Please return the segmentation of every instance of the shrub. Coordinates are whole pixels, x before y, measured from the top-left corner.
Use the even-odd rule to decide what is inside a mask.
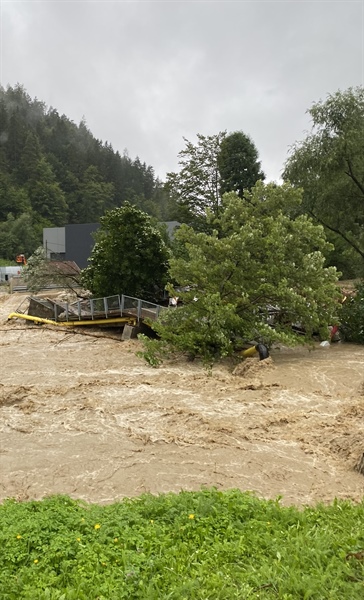
[[[343,305],[341,313],[341,321],[340,330],[345,340],[349,342],[364,344],[364,280],[356,286],[355,294],[347,298]]]

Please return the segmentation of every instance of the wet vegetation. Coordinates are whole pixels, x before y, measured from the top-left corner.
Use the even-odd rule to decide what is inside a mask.
[[[57,600],[153,600],[187,600],[277,599],[362,599],[364,586],[364,504],[334,501],[330,506],[319,505],[302,509],[281,506],[279,499],[273,501],[261,500],[251,494],[233,490],[222,492],[212,490],[155,496],[148,494],[107,506],[87,505],[63,495],[25,503],[8,500],[0,508],[0,539],[2,551],[0,586],[2,599]]]

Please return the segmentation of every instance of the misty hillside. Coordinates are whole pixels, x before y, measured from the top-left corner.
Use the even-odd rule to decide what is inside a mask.
[[[41,101],[31,98],[21,85],[6,88],[0,87],[0,257],[10,259],[20,252],[28,255],[41,243],[43,227],[62,226],[69,223],[97,222],[105,210],[120,206],[127,200],[161,220],[174,219],[173,209],[160,181],[155,176],[153,168],[138,158],[132,159],[126,153],[122,156],[107,142],[102,142],[94,137],[83,120],[78,126],[64,115],[60,115],[55,108],[49,108]]]

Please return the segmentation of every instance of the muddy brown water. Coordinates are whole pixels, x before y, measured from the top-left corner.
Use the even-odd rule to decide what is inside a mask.
[[[364,450],[364,347],[338,343],[327,348],[276,349],[268,362],[250,358],[233,370],[231,364],[218,365],[209,376],[199,363],[171,360],[158,369],[152,369],[136,356],[139,341],[122,342],[113,335],[101,338],[98,331],[76,333],[45,326],[28,325],[23,321],[7,321],[8,314],[20,304],[20,295],[2,295],[0,300],[0,498],[13,497],[22,500],[60,493],[93,502],[106,503],[145,492],[159,493],[215,486],[220,489],[235,488],[252,491],[270,499],[282,494],[284,503],[306,504],[335,498],[361,500],[364,494],[364,477],[353,469]]]

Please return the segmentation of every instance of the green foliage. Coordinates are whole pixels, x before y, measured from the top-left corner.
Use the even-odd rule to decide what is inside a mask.
[[[11,177],[0,169],[0,223],[5,221],[10,213],[13,217],[18,217],[23,213],[31,211],[31,205],[29,199],[27,190],[23,187],[13,184]]]
[[[130,600],[203,600],[264,599],[306,600],[339,599],[361,600],[363,590],[364,568],[361,556],[364,546],[364,505],[336,501],[329,506],[319,505],[298,510],[294,507],[282,507],[278,501],[260,500],[251,494],[233,490],[222,492],[214,490],[155,496],[148,494],[107,506],[87,505],[64,496],[52,497],[39,502],[18,503],[10,499],[0,506],[0,540],[2,551],[2,567],[0,573],[0,587],[3,600]]]
[[[206,217],[206,210],[208,209],[217,216],[221,207],[221,184],[217,161],[218,155],[220,151],[221,143],[227,132],[220,132],[211,136],[205,136],[197,133],[197,144],[193,143],[184,138],[186,146],[179,154],[180,171],[176,173],[167,173],[167,188],[180,206],[179,220],[186,223],[193,224],[195,228],[204,228]]]
[[[363,134],[364,124],[364,87],[358,87],[330,94],[326,100],[315,103],[308,112],[312,118],[313,126],[312,131],[305,140],[294,145],[284,170],[284,179],[304,189],[302,209],[331,232],[336,246],[336,239],[347,248],[342,252],[340,261],[348,275],[354,264],[356,275],[364,274],[364,138]],[[338,264],[337,256],[332,258]]]
[[[145,299],[155,299],[165,283],[169,253],[160,233],[153,225],[150,216],[127,203],[121,208],[113,209],[100,219],[101,226],[95,235],[96,242],[89,260],[90,264],[82,273],[82,279],[85,287],[97,296],[107,296],[121,293]]]
[[[155,339],[152,339],[147,336],[143,334],[139,334],[138,339],[142,342],[144,346],[144,350],[136,353],[137,356],[144,359],[150,366],[155,368],[159,366],[163,361],[166,357],[168,353],[168,345],[165,343]]]
[[[6,259],[1,259],[0,257],[0,267],[11,266],[18,266],[18,262],[17,264],[16,261],[14,261]]]
[[[51,166],[43,156],[36,164],[34,175],[28,180],[27,185],[28,193],[33,211],[41,218],[47,220],[56,226],[63,226],[67,221],[68,206],[67,205],[65,195],[56,179]]]
[[[24,182],[37,178],[37,172],[38,164],[42,157],[39,138],[37,134],[31,130],[29,130],[21,156],[20,164],[18,166],[18,178]]]
[[[217,159],[218,167],[221,179],[221,194],[234,191],[243,199],[244,190],[249,190],[255,185],[258,180],[265,180],[264,174],[261,170],[261,165],[258,159],[258,152],[251,138],[242,132],[235,132],[228,135],[222,140],[219,153]]]
[[[28,257],[37,247],[41,241],[41,232],[37,227],[34,221],[32,213],[26,213],[20,214],[16,219],[11,212],[7,217],[6,221],[0,223],[0,256],[12,260],[19,254],[24,254]]]
[[[207,231],[208,226],[206,218],[207,211],[219,218],[222,208],[222,195],[226,192],[235,191],[243,198],[243,189],[250,189],[260,179],[264,179],[264,175],[260,169],[257,150],[251,139],[242,132],[236,132],[228,135],[223,131],[215,135],[207,136],[198,133],[196,145],[184,138],[186,146],[179,154],[181,170],[177,173],[167,173],[166,188],[179,207],[176,217],[179,221],[193,226],[197,230]]]
[[[331,247],[326,241],[322,227],[314,224],[305,214],[292,219],[287,214],[300,204],[301,192],[288,185],[279,186],[258,182],[251,192],[246,192],[242,200],[234,193],[224,195],[223,210],[219,219],[211,217],[213,225],[217,228],[213,234],[199,233],[183,224],[176,234],[176,240],[185,247],[186,253],[170,260],[170,275],[181,291],[171,289],[171,293],[180,297],[182,304],[180,308],[164,311],[159,320],[151,325],[161,339],[172,347],[195,356],[201,356],[209,363],[215,359],[232,354],[243,341],[258,340],[269,344],[276,340],[290,345],[311,339],[312,333],[337,321],[339,291],[336,286],[337,276],[335,268],[324,268],[325,254]],[[280,310],[273,327],[268,326],[270,305]],[[300,323],[306,332],[306,336],[299,336],[291,329],[294,323]]]
[[[51,284],[56,284],[73,292],[80,287],[81,277],[79,269],[74,268],[71,264],[64,265],[61,261],[52,261],[47,258],[45,249],[41,245],[28,259],[27,264],[23,269],[23,276],[27,284],[28,289],[36,292]]]
[[[149,353],[160,364],[167,354],[166,347],[172,350],[186,353],[190,359],[201,357],[205,365],[209,367],[215,360],[232,354],[235,347],[234,343],[238,339],[242,340],[244,333],[243,320],[236,314],[236,305],[227,301],[218,293],[214,293],[209,290],[202,292],[200,286],[192,291],[181,293],[184,304],[176,309],[172,308],[163,312],[159,320],[151,323],[151,327],[161,337],[161,343],[155,340],[153,346],[148,347]],[[164,353],[159,352],[158,343],[163,344]],[[193,294],[197,294],[195,301],[194,298]]]
[[[81,223],[98,222],[105,210],[111,209],[113,205],[114,187],[113,183],[105,183],[96,166],[89,166],[83,174],[82,180],[79,185],[79,202],[76,209],[77,221]]]
[[[346,341],[355,343],[364,344],[364,283],[363,281],[357,284],[354,294],[352,296],[348,296],[343,304],[340,317],[340,331],[343,335]]]
[[[175,219],[175,204],[154,174],[153,168],[142,162],[138,157],[133,160],[126,153],[122,156],[108,144],[94,138],[83,120],[78,126],[64,115],[60,116],[55,109],[47,107],[36,99],[32,100],[21,85],[5,89],[0,86],[0,226],[6,222],[9,212],[16,219],[24,213],[32,213],[33,223],[51,227],[69,223],[96,222],[105,211],[120,206],[126,201],[131,201],[153,216],[166,220]],[[0,252],[10,252],[6,249],[19,244],[21,239],[15,240],[9,230],[8,239],[1,243]],[[30,251],[34,251],[41,241],[40,237]],[[7,226],[3,233],[7,237]]]

